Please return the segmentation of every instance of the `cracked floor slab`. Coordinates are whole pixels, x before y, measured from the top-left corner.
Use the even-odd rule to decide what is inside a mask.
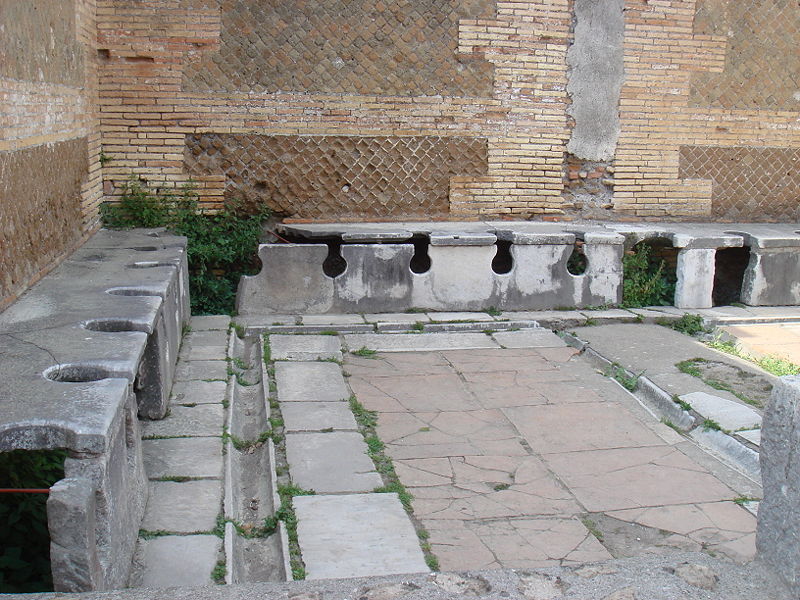
[[[639,553],[708,549],[741,561],[752,557],[755,518],[731,501],[740,493],[691,457],[685,437],[664,435],[665,428],[640,407],[624,389],[598,372],[573,349],[557,346],[544,348],[491,348],[409,352],[382,352],[369,356],[346,355],[344,369],[353,392],[365,407],[378,413],[377,432],[393,460],[398,477],[412,495],[415,519],[430,533],[430,547],[444,570],[539,567],[601,561],[619,555],[633,531],[654,532],[627,546]]]

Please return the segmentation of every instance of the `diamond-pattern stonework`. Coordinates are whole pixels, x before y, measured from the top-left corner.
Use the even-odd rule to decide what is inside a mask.
[[[191,176],[226,175],[225,198],[243,199],[247,205],[265,204],[277,213],[308,218],[368,216],[381,218],[444,215],[449,211],[450,178],[454,176],[481,176],[488,172],[488,145],[486,138],[415,136],[409,137],[371,137],[325,136],[313,137],[234,134],[202,134],[186,136],[185,167]]]
[[[438,0],[335,0],[331,1],[309,0],[290,2],[274,0],[223,0],[222,5],[222,30],[219,51],[200,54],[185,67],[184,88],[188,91],[250,91],[259,93],[285,91],[403,96],[414,95],[491,96],[493,66],[479,55],[457,55],[459,19],[490,19],[495,17],[495,3],[487,0],[464,0],[457,2]]]
[[[797,177],[800,167],[800,149],[739,147],[731,148],[708,146],[681,146],[680,151],[680,165],[679,176],[684,179],[708,179],[713,181],[712,202],[712,214],[716,219],[749,221],[755,218],[795,221],[800,218],[800,181]]]
[[[800,72],[797,49],[800,44],[800,6],[796,0],[752,0],[721,3],[717,0],[699,0],[694,25],[695,33],[728,36],[724,71],[720,73],[697,72],[692,75],[690,93],[690,105],[718,107],[729,109],[762,108],[773,110],[800,110],[800,99],[797,94],[800,89]]]

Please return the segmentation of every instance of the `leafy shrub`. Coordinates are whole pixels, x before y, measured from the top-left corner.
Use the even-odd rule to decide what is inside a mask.
[[[697,314],[691,314],[687,313],[678,319],[669,323],[668,326],[681,333],[692,336],[702,333],[707,331],[704,325],[702,316]]]
[[[47,494],[0,494],[0,522],[2,526],[2,543],[0,547],[0,593],[29,593],[52,590],[49,539],[46,510]],[[67,453],[62,450],[34,451],[17,450],[0,454],[0,488],[48,488],[64,477],[63,464]]]
[[[218,212],[209,212],[199,207],[197,195],[192,186],[184,186],[178,196],[168,193],[154,193],[134,176],[126,185],[123,196],[118,204],[104,204],[101,208],[101,216],[106,227],[117,229],[137,227],[166,227],[175,233],[188,237],[187,255],[189,268],[192,314],[232,314],[235,304],[235,296],[240,276],[258,272],[257,251],[262,222],[269,216],[269,209],[264,207],[254,214],[245,211],[240,201],[228,201]]]
[[[671,305],[674,300],[674,293],[675,283],[666,271],[664,261],[653,257],[651,247],[645,243],[639,243],[623,257],[623,307],[637,307],[661,305]]]

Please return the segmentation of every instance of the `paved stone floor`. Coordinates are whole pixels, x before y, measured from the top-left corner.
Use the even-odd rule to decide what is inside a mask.
[[[797,323],[777,324],[742,325],[722,327],[722,330],[737,339],[741,347],[746,351],[756,356],[773,355],[787,359],[796,364],[800,364],[800,327]]]
[[[192,317],[191,332],[184,337],[179,358],[169,414],[161,421],[142,421],[143,451],[149,486],[149,498],[141,528],[130,583],[132,587],[155,588],[207,585],[212,584],[212,570],[221,556],[222,540],[213,533],[221,510],[223,491],[223,464],[222,439],[227,371],[228,317]]]
[[[371,357],[346,354],[344,367],[352,390],[364,407],[378,412],[378,430],[400,478],[413,495],[414,517],[429,531],[431,547],[443,570],[526,568],[585,563],[650,552],[705,549],[745,562],[754,556],[755,517],[732,501],[741,494],[704,459],[698,459],[695,445],[654,419],[624,389],[600,374],[555,335],[543,330],[502,333],[484,337],[494,347],[410,352],[396,337],[395,352],[382,351]],[[345,336],[350,349],[386,345],[388,336]],[[412,340],[414,348],[441,347]]]

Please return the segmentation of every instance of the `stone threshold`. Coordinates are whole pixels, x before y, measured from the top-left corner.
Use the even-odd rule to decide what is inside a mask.
[[[267,334],[324,334],[464,332],[499,331],[540,327],[556,330],[561,330],[593,324],[627,323],[654,323],[677,320],[685,315],[701,315],[706,326],[800,322],[800,307],[793,306],[757,307],[726,306],[707,309],[681,309],[669,306],[656,307],[533,311],[510,311],[497,313],[477,312],[440,312],[430,311],[395,313],[357,314],[308,314],[239,316],[235,318],[236,325],[243,328],[245,336]]]

